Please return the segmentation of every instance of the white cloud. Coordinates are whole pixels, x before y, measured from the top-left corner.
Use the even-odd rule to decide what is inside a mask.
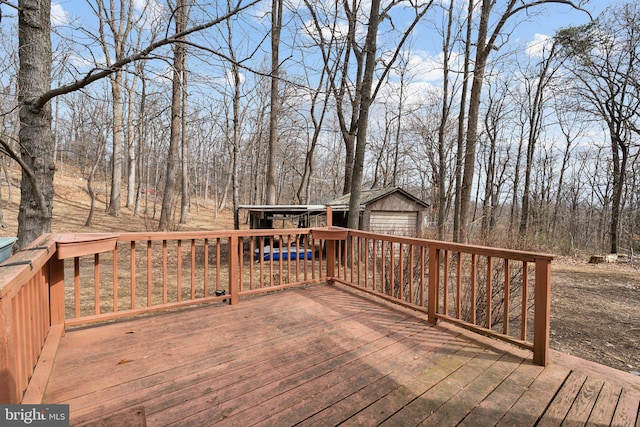
[[[341,40],[345,38],[348,32],[348,25],[346,21],[338,23],[333,29],[327,26],[320,27],[320,31],[322,34],[322,38],[324,41],[337,40]],[[320,37],[318,35],[318,31],[315,24],[312,20],[309,20],[304,23],[305,34],[312,39],[317,43],[321,42],[320,41]]]
[[[162,21],[167,11],[165,6],[154,0],[133,0],[135,12],[141,16],[141,24],[144,29],[152,29],[156,25]]]
[[[526,50],[527,54],[532,57],[538,58],[542,58],[544,53],[549,51],[553,42],[552,36],[541,34],[534,34],[534,40],[528,43]]]
[[[71,21],[68,14],[60,4],[56,3],[51,3],[51,10],[50,19],[52,27],[68,25]]]

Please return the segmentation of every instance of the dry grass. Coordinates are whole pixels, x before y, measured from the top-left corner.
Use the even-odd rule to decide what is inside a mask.
[[[88,227],[85,224],[90,208],[90,200],[85,179],[79,178],[80,173],[66,169],[63,173],[57,172],[54,182],[55,197],[54,199],[52,233],[77,232],[121,232],[156,231],[160,214],[160,200],[157,201],[155,217],[153,216],[154,206],[151,197],[148,201],[146,215],[135,216],[132,209],[123,206],[117,218],[106,213],[106,196],[104,186],[99,183],[93,186],[102,186],[93,190],[102,192],[98,195],[92,225]],[[223,209],[217,213],[213,201],[197,200],[193,197],[187,224],[175,224],[175,231],[216,230],[233,228],[233,217],[231,209]],[[18,169],[14,168],[10,172],[12,179],[12,186],[10,191],[4,179],[0,188],[2,199],[3,226],[0,232],[0,236],[16,236],[18,226],[18,212],[20,195],[19,184],[20,175]],[[123,191],[122,205],[126,204],[126,195]]]

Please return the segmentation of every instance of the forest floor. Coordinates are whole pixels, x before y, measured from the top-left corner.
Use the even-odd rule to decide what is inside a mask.
[[[640,263],[588,264],[588,256],[574,258],[560,257],[552,263],[551,347],[556,350],[632,373],[640,376]],[[135,217],[130,209],[123,206],[120,217],[112,217],[105,212],[105,201],[104,186],[96,204],[93,225],[89,227],[84,225],[89,211],[89,199],[85,181],[77,175],[58,171],[56,175],[52,232],[73,232],[155,231],[160,211],[160,201],[156,206],[155,220],[151,218],[154,206],[151,197],[148,202],[149,218]],[[177,226],[180,231],[194,230],[233,229],[232,213],[226,209],[216,214],[212,201],[192,204],[187,225]],[[0,236],[15,236],[17,229],[17,214],[20,194],[18,187],[12,187],[10,200],[6,182],[2,182],[2,200],[3,226],[0,230]]]

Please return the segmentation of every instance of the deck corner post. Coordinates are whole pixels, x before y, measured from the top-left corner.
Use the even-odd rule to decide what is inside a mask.
[[[326,269],[328,281],[329,284],[333,284],[335,276],[336,248],[336,240],[325,240],[326,248]]]
[[[50,319],[51,325],[64,324],[65,320],[65,305],[64,282],[64,260],[53,256],[49,261],[49,299]]]
[[[438,297],[438,290],[440,279],[440,265],[439,261],[440,255],[440,250],[433,245],[429,245],[428,274],[428,299],[427,303],[428,317],[428,321],[433,325],[437,324]]]
[[[7,296],[0,298],[0,402],[11,404],[20,403],[20,397],[17,382],[17,373],[14,334],[14,319],[12,305],[12,299]]]
[[[331,227],[333,225],[332,222],[332,215],[333,217],[332,211],[332,207],[328,206],[326,206],[326,225],[327,227]]]
[[[232,234],[230,238],[229,259],[229,282],[230,304],[234,305],[239,303],[239,265],[240,261],[239,252],[239,240],[243,238],[237,234]]]
[[[534,299],[535,303],[534,314],[533,360],[536,365],[547,366],[549,355],[550,317],[550,304],[551,298],[550,294],[551,288],[551,259],[535,259],[535,280]]]

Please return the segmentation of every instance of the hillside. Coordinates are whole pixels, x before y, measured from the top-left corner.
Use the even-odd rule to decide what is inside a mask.
[[[120,217],[114,217],[106,213],[106,198],[104,181],[94,182],[94,191],[98,192],[92,227],[85,226],[90,207],[90,198],[88,193],[86,180],[70,171],[63,173],[56,173],[54,184],[55,195],[53,212],[52,233],[71,232],[156,231],[160,212],[160,201],[157,201],[155,218],[153,214],[154,207],[153,196],[149,195],[147,207],[149,212],[143,216],[134,216],[132,208],[122,207]],[[177,225],[176,230],[197,230],[228,229],[233,228],[233,218],[230,210],[224,210],[215,215],[215,207],[212,201],[206,201],[193,199],[187,225]],[[17,232],[17,217],[20,197],[19,188],[19,175],[17,170],[12,170],[12,187],[9,195],[9,190],[4,179],[1,187],[2,195],[3,220],[4,226],[0,232],[1,237],[15,236]],[[123,192],[123,198],[127,197]]]

